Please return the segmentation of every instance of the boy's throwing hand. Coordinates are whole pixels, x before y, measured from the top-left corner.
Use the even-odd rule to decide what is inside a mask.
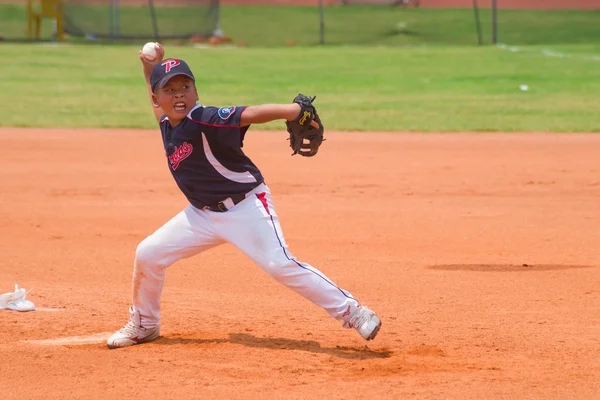
[[[149,67],[150,69],[157,63],[162,61],[164,57],[164,49],[161,44],[157,42],[155,45],[156,54],[156,58],[152,60],[149,60],[144,54],[142,50],[139,50],[139,54],[140,60],[144,66],[145,67]]]

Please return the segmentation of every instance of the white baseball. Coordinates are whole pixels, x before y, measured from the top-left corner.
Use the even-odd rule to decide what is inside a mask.
[[[142,52],[145,58],[149,61],[153,61],[157,58],[156,43],[154,42],[147,42],[143,47]]]

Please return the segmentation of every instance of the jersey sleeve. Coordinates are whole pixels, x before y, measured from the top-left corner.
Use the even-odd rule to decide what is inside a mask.
[[[221,135],[231,136],[236,138],[240,147],[243,147],[244,138],[249,126],[240,127],[241,116],[247,106],[230,106],[228,107],[200,107],[192,111],[188,117],[193,121],[203,126],[210,131],[217,132]]]
[[[218,128],[241,128],[240,126],[241,116],[247,106],[230,106],[228,107],[203,107],[202,110],[195,110],[191,114],[191,119],[201,124],[211,126]]]

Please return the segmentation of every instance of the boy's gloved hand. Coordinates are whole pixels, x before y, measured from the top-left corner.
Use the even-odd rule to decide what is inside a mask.
[[[294,98],[293,102],[299,104],[301,108],[297,118],[292,121],[286,121],[287,130],[290,135],[290,146],[295,152],[291,155],[299,154],[306,157],[311,157],[316,155],[321,144],[325,140],[323,136],[324,128],[313,104],[316,96],[311,98],[300,93]]]

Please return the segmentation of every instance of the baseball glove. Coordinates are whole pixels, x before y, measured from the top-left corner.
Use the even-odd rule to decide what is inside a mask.
[[[316,155],[321,144],[325,140],[323,136],[324,128],[313,104],[316,96],[310,98],[300,93],[294,98],[293,103],[297,103],[302,107],[296,119],[292,121],[286,121],[287,130],[289,134],[290,146],[294,151],[292,155],[299,154],[306,157],[311,157]],[[310,125],[313,119],[319,125],[318,129]]]

